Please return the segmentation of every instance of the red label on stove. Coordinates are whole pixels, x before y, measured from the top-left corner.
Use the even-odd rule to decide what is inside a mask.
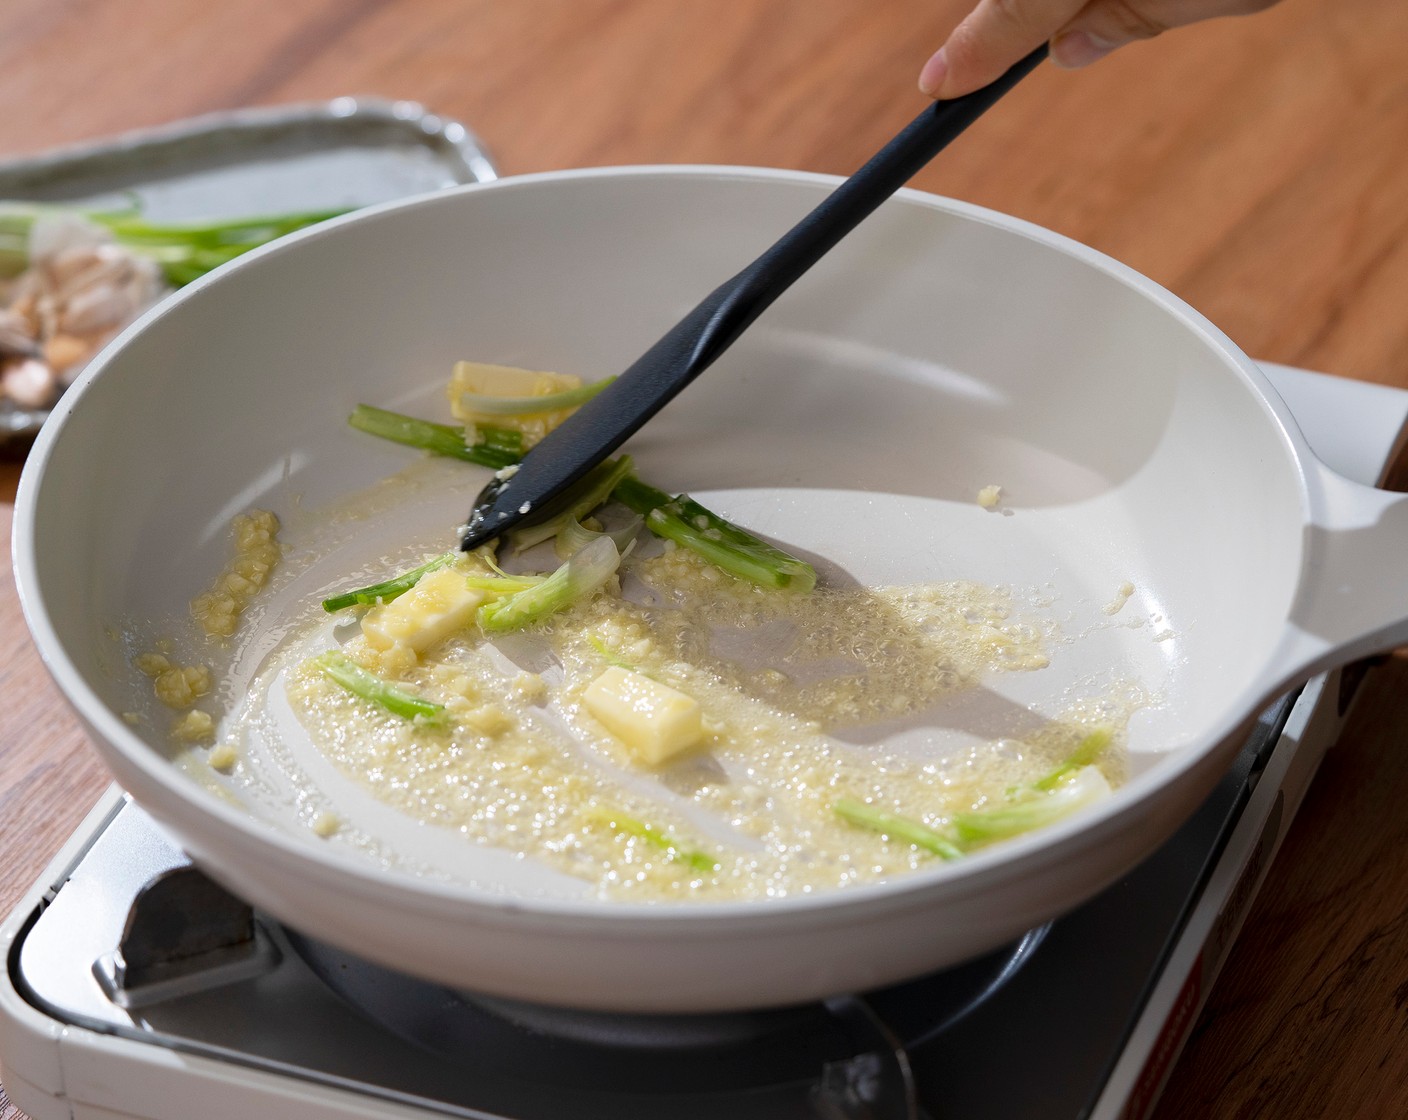
[[[1121,1120],[1144,1120],[1150,1114],[1174,1062],[1193,1024],[1202,1000],[1203,957],[1200,953],[1181,989],[1121,1114]]]

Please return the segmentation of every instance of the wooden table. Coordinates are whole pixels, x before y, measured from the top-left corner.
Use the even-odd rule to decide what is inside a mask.
[[[668,162],[739,163],[847,173],[921,106],[913,84],[922,61],[966,8],[966,0],[257,0],[212,4],[207,0],[9,0],[0,7],[0,158],[226,107],[368,93],[418,100],[477,129],[507,174],[586,165]],[[1007,211],[1087,242],[1149,275],[1198,307],[1254,356],[1408,388],[1408,67],[1408,7],[1399,0],[1292,0],[1262,16],[1207,24],[1125,50],[1080,75],[1044,67],[915,182],[917,186]],[[1396,1117],[1408,1115],[1408,672],[1401,655],[1374,672],[1343,740],[1327,759],[1159,1108],[1160,1117]],[[108,781],[30,647],[9,575],[0,589],[0,907],[8,911]],[[7,539],[18,464],[0,464],[0,526]],[[19,1115],[0,1096],[0,1120]]]

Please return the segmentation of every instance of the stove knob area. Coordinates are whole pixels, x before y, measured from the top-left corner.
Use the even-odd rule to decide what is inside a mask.
[[[249,978],[275,967],[280,956],[276,945],[264,934],[249,905],[236,898],[192,866],[180,866],[158,874],[141,888],[131,905],[118,946],[94,962],[93,972],[109,999],[123,1007],[132,1008]]]

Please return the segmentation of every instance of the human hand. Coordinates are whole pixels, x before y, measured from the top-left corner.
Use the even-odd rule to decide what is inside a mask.
[[[1249,14],[1271,6],[1277,0],[981,0],[925,65],[919,79],[920,90],[933,98],[957,97],[990,83],[1040,44],[1049,41],[1051,61],[1064,68],[1078,68],[1096,61],[1121,45],[1160,34],[1164,30],[1217,16]]]

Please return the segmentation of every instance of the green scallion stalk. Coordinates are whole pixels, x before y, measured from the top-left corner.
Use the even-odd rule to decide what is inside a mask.
[[[718,870],[719,865],[715,858],[702,850],[686,848],[678,839],[648,823],[609,809],[599,808],[592,813],[591,818],[620,834],[637,838],[666,853],[671,860],[684,863],[693,869],[705,873]]]
[[[644,520],[638,516],[634,516],[625,523],[612,530],[592,530],[587,528],[577,519],[571,518],[560,528],[554,540],[554,548],[559,558],[565,560],[594,540],[604,535],[611,538],[622,553],[635,540]]]
[[[642,514],[650,531],[696,553],[729,573],[759,585],[808,592],[815,586],[816,574],[811,565],[758,538],[683,495],[673,497],[635,478],[627,478],[617,485],[613,496],[636,512]]]
[[[899,815],[888,813],[853,799],[842,799],[832,804],[833,811],[851,824],[884,834],[894,839],[909,843],[946,859],[954,859],[962,856],[962,850],[952,839],[922,823]]]
[[[106,228],[123,243],[206,247],[237,246],[248,248],[348,212],[347,208],[339,208],[213,221],[153,223],[130,211],[81,211],[83,217]]]
[[[463,428],[434,423],[364,404],[358,404],[347,422],[356,429],[378,437],[440,455],[499,469],[512,465],[522,459],[521,437],[518,433],[517,447],[506,431],[495,430],[491,438],[486,438],[482,429],[479,442],[467,445]]]
[[[529,416],[575,408],[598,394],[614,381],[613,376],[579,387],[549,394],[521,397],[506,397],[468,392],[460,393],[459,403],[462,415],[512,417]]]
[[[762,586],[808,592],[815,586],[816,574],[811,565],[765,542],[683,495],[676,498],[627,473],[617,481],[608,494],[645,518],[649,531],[692,551],[731,574]],[[522,458],[520,434],[506,429],[478,428],[479,442],[466,446],[463,429],[426,421],[364,404],[358,405],[348,422],[354,427],[373,435],[437,454],[502,469]],[[523,549],[553,534],[535,537],[515,535],[515,542]],[[627,455],[612,463],[630,462]]]
[[[492,576],[470,576],[466,578],[466,586],[473,589],[486,591],[496,596],[507,596],[539,586],[548,577],[533,575],[511,575],[504,574]]]
[[[28,234],[35,221],[47,214],[70,213],[108,230],[117,244],[159,263],[170,283],[179,287],[243,253],[286,234],[347,212],[340,209],[205,222],[151,223],[134,210],[107,211],[21,203],[0,203],[0,275],[14,275],[28,265]]]
[[[0,279],[11,279],[24,271],[29,262],[29,230],[34,220],[15,211],[13,207],[0,204]]]
[[[635,476],[630,476],[623,479],[613,491],[612,497],[643,517],[655,510],[668,504],[674,499],[670,494],[652,486]]]
[[[1054,790],[1076,772],[1094,763],[1106,751],[1114,736],[1110,729],[1100,728],[1083,737],[1070,755],[1051,771],[1033,783],[1033,789],[1045,792]]]
[[[322,604],[324,610],[331,613],[356,605],[374,605],[389,602],[413,588],[422,577],[454,562],[460,553],[452,551],[440,555],[415,568],[381,582],[325,599]]]
[[[1048,825],[1111,795],[1110,786],[1096,766],[1084,766],[1048,792],[1039,792],[1025,799],[990,810],[957,814],[952,819],[953,833],[964,846],[1004,839]]]
[[[603,537],[584,548],[551,574],[532,587],[488,602],[479,608],[477,616],[480,627],[487,633],[517,630],[587,598],[605,584],[619,568],[620,555],[610,537]]]
[[[475,445],[514,455],[515,462],[521,459],[525,452],[523,444],[524,438],[522,432],[516,429],[477,425],[474,430],[477,437]]]
[[[401,718],[434,724],[442,722],[444,717],[444,705],[423,699],[371,673],[339,651],[328,651],[312,659],[312,664],[327,676],[358,697],[372,703]]]

